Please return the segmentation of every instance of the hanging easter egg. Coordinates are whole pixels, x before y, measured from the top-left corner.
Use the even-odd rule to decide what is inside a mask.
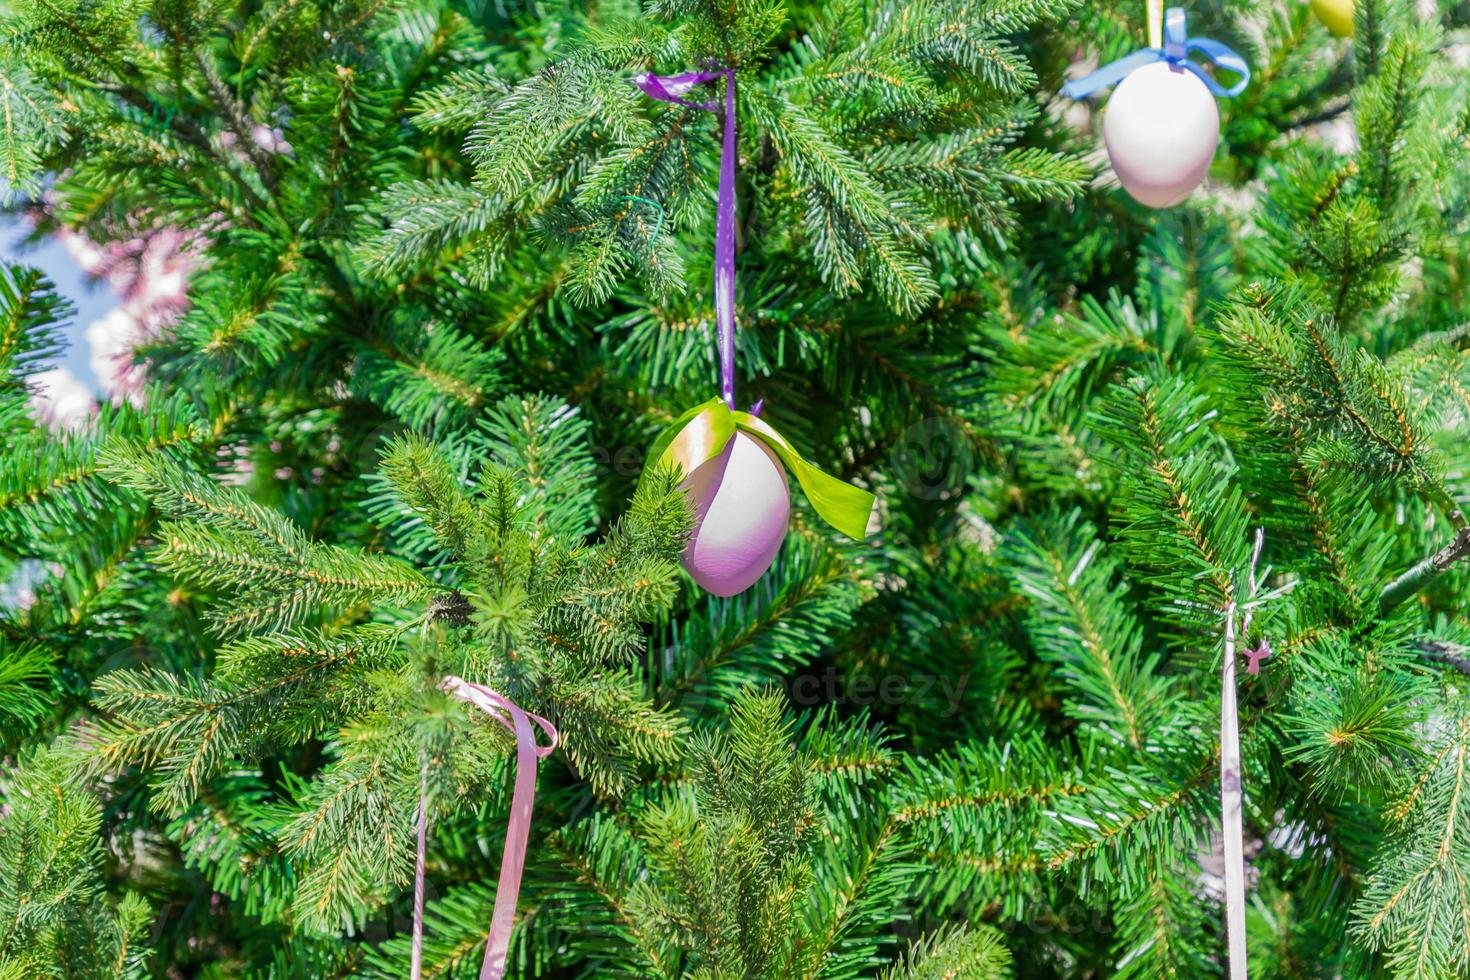
[[[1209,168],[1220,137],[1220,118],[1214,95],[1196,74],[1172,63],[1160,61],[1132,70],[1116,88],[1106,106],[1103,124],[1105,144],[1114,170],[1125,190],[1139,203],[1161,209],[1181,202],[1200,184]]]
[[[1313,12],[1332,34],[1339,37],[1351,37],[1354,32],[1354,0],[1310,0],[1310,5]]]
[[[788,439],[758,415],[759,406],[751,412],[734,411],[721,396],[683,412],[659,434],[650,450],[643,477],[659,471],[678,471],[692,511],[693,527],[680,563],[698,584],[714,595],[730,596],[748,589],[771,565],[785,538],[790,510],[788,473],[794,477],[815,514],[835,530],[855,540],[863,540],[873,520],[877,503],[874,493],[831,476],[801,456]]]
[[[731,596],[747,590],[769,568],[784,541],[791,505],[786,471],[774,453],[761,440],[737,431],[721,452],[699,465],[685,482],[694,511],[695,525],[682,559],[683,567],[702,588],[717,596]]]
[[[857,540],[865,536],[876,505],[874,494],[830,476],[803,458],[789,441],[759,416],[760,402],[748,412],[735,411],[735,343],[736,105],[737,69],[711,66],[704,70],[663,77],[643,72],[633,82],[652,99],[724,114],[714,254],[715,306],[722,395],[681,414],[655,439],[645,471],[679,471],[693,510],[694,523],[681,565],[702,588],[717,596],[731,596],[747,590],[770,567],[785,538],[790,511],[787,469],[794,475],[815,512],[833,528]],[[710,82],[724,82],[724,102],[690,103],[683,98],[693,87]]]
[[[1249,84],[1250,68],[1240,55],[1215,39],[1188,36],[1184,9],[1169,7],[1160,26],[1151,6],[1150,15],[1153,44],[1064,84],[1062,94],[1079,100],[1116,85],[1103,116],[1104,140],[1113,168],[1123,187],[1136,201],[1151,207],[1168,207],[1184,199],[1202,181],[1212,161],[1220,137],[1220,117],[1215,98],[1239,95]],[[1226,88],[1216,75],[1235,76],[1235,82]]]

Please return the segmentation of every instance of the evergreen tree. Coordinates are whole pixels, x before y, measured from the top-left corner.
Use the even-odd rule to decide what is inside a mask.
[[[69,310],[36,270],[0,270],[0,976],[406,976],[418,807],[428,820],[425,974],[474,976],[490,922],[514,756],[511,737],[441,689],[446,675],[485,683],[555,723],[563,740],[543,769],[510,963],[519,976],[1212,976],[1224,971],[1219,713],[1227,621],[1248,607],[1239,685],[1250,967],[1258,976],[1453,977],[1470,972],[1467,722],[1470,422],[1470,87],[1460,66],[1470,24],[1462,5],[1356,0],[1356,35],[1337,41],[1295,0],[1215,0],[1189,8],[1191,32],[1225,39],[1253,65],[1251,87],[1221,104],[1223,143],[1205,188],[1168,212],[1134,206],[1105,172],[1095,112],[1055,94],[1075,62],[1137,49],[1145,8],[1028,0],[495,3],[352,0],[0,0],[0,188],[32,205],[39,235],[64,227],[103,242],[172,227],[198,237],[187,313],[134,354],[149,386],[67,433],[34,420],[32,377],[56,353]],[[660,428],[716,386],[711,270],[720,115],[645,99],[632,77],[714,66],[736,72],[739,390],[813,462],[881,495],[881,526],[862,544],[840,540],[799,501],[780,558],[752,590],[727,600],[701,594],[678,567],[691,519],[677,474],[642,465]]]

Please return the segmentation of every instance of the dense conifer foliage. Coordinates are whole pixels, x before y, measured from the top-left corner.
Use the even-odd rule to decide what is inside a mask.
[[[1470,973],[1470,139],[1470,9],[1461,3],[1357,0],[1355,35],[1336,39],[1296,0],[1207,0],[1189,8],[1191,32],[1227,40],[1253,67],[1250,87],[1220,104],[1223,139],[1205,186],[1168,211],[1139,207],[1118,188],[1098,147],[1102,110],[1058,95],[1063,80],[1141,46],[1145,6],[1053,0],[621,0],[575,4],[453,0],[0,0],[0,190],[46,234],[63,229],[101,243],[177,229],[195,257],[185,309],[132,353],[143,379],[71,430],[38,419],[34,379],[60,348],[71,311],[37,269],[0,267],[0,976],[406,976],[419,801],[428,821],[425,976],[477,975],[506,831],[514,739],[441,688],[444,676],[473,678],[556,723],[562,742],[542,768],[508,975],[556,977],[1205,977],[1224,973],[1219,707],[1227,620],[1249,608],[1238,682],[1250,970],[1259,976],[1452,977]],[[738,391],[818,467],[880,495],[867,540],[837,536],[797,493],[783,551],[754,588],[729,599],[703,594],[679,568],[692,517],[676,473],[643,463],[659,430],[718,390],[712,262],[722,114],[644,98],[631,79],[716,66],[737,78]]]

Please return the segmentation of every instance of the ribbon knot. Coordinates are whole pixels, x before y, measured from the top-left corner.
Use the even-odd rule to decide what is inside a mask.
[[[1161,61],[1194,73],[1216,97],[1232,97],[1241,93],[1250,81],[1250,69],[1244,58],[1223,43],[1211,39],[1187,36],[1185,10],[1180,7],[1171,7],[1166,13],[1164,27],[1164,42],[1161,48],[1144,48],[1104,66],[1082,78],[1070,81],[1063,86],[1062,94],[1075,99],[1082,99],[1119,82],[1133,71],[1143,66]],[[1190,53],[1198,53],[1217,68],[1237,74],[1239,78],[1231,87],[1225,88],[1200,64],[1189,57]]]
[[[1248,649],[1243,651],[1248,659],[1247,672],[1251,675],[1259,675],[1262,661],[1270,658],[1273,653],[1269,637],[1263,637],[1259,646],[1254,649]]]
[[[516,775],[496,896],[480,976],[481,980],[499,980],[504,976],[520,886],[526,859],[535,792],[537,760],[551,755],[559,740],[557,729],[547,719],[525,711],[508,698],[487,687],[450,675],[442,679],[439,687],[453,698],[474,706],[504,726],[516,738]],[[422,976],[422,958],[427,826],[427,766],[425,762],[417,815],[417,837],[410,977],[417,980]],[[538,744],[532,725],[539,727],[549,740],[547,745]]]

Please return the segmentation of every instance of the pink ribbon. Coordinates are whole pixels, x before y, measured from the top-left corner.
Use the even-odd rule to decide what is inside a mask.
[[[1270,658],[1273,653],[1269,637],[1263,637],[1259,646],[1255,649],[1248,649],[1244,651],[1248,661],[1247,672],[1251,675],[1259,675],[1262,661]]]
[[[1245,876],[1243,849],[1243,789],[1237,687],[1237,639],[1248,636],[1256,606],[1271,596],[1257,597],[1259,587],[1258,568],[1264,544],[1264,528],[1257,528],[1247,577],[1250,598],[1242,610],[1233,599],[1226,605],[1222,665],[1220,781],[1229,974],[1232,980],[1247,980]],[[1264,637],[1258,649],[1243,651],[1248,660],[1247,673],[1254,675],[1259,673],[1261,661],[1272,655],[1269,639]],[[1237,613],[1241,616],[1237,635]]]
[[[517,769],[495,902],[479,980],[500,980],[504,975],[526,855],[534,801],[538,760],[552,754],[560,738],[556,729],[547,719],[526,712],[509,699],[489,688],[452,675],[444,678],[439,687],[451,696],[479,708],[515,735],[517,747]],[[423,915],[427,821],[426,789],[427,769],[425,765],[418,810],[411,969],[412,980],[420,980],[422,968]],[[539,746],[531,723],[535,722],[551,741],[549,745]]]

